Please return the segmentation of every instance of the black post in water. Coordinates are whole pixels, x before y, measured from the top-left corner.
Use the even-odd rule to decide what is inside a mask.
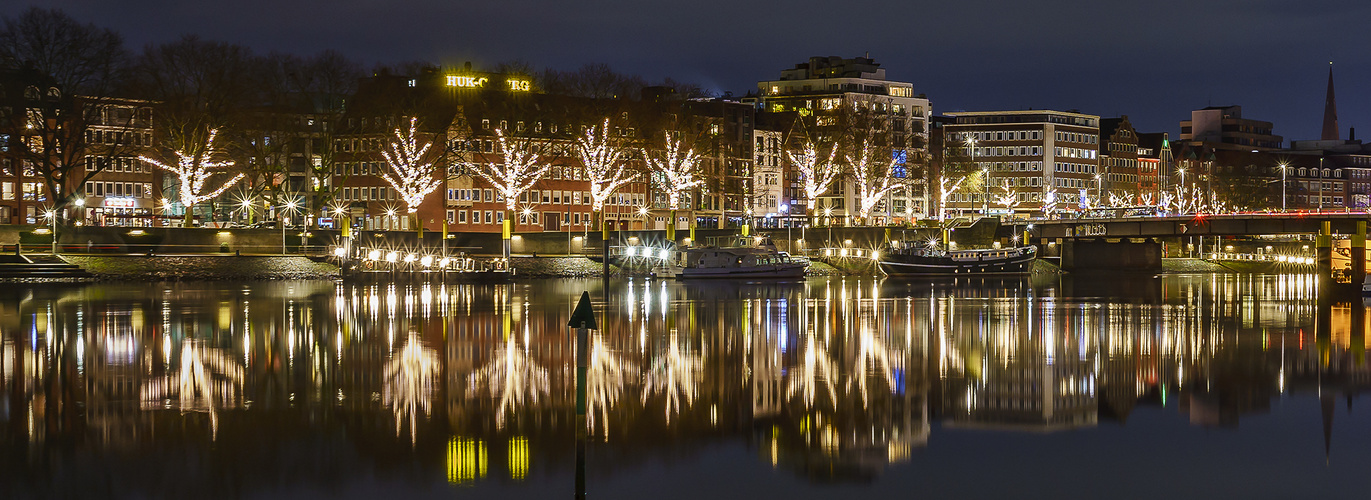
[[[569,321],[568,326],[576,329],[576,437],[576,459],[575,499],[585,499],[585,471],[587,428],[586,422],[587,400],[587,376],[589,349],[588,342],[588,330],[597,328],[588,291],[583,293]]]

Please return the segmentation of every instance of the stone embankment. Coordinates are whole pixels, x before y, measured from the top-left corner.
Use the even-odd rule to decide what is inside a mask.
[[[140,255],[62,255],[62,259],[79,266],[94,275],[97,281],[233,281],[337,279],[340,273],[336,266],[301,256],[169,255],[144,256]],[[514,257],[511,264],[517,269],[517,279],[580,278],[602,277],[602,266],[584,257]],[[872,275],[874,266],[847,270],[814,260],[807,272],[808,276]],[[611,265],[610,276],[641,277],[648,275],[648,269],[622,269]],[[1034,268],[1034,275],[1055,275],[1061,272],[1054,266],[1044,263]],[[45,280],[18,280],[28,282]]]
[[[68,255],[62,257],[67,261],[80,266],[104,281],[180,281],[225,280],[233,281],[334,279],[338,277],[338,268],[330,264],[317,262],[301,256],[166,255],[146,256],[96,256]]]

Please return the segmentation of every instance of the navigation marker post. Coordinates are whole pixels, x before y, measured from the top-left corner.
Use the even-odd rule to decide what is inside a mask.
[[[588,291],[583,293],[571,316],[568,326],[576,329],[576,454],[577,458],[575,486],[577,499],[585,499],[585,470],[587,427],[586,423],[587,397],[587,375],[589,351],[588,340],[588,330],[598,329]]]

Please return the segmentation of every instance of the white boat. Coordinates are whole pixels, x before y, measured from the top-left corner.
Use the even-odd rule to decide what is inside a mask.
[[[689,248],[676,252],[671,263],[654,268],[651,273],[654,277],[668,279],[723,278],[728,279],[796,279],[804,277],[809,262],[808,258],[791,256],[768,246],[755,247],[711,247]]]

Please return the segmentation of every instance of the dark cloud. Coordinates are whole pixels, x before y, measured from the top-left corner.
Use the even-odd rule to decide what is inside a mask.
[[[1241,104],[1249,117],[1276,121],[1276,132],[1291,139],[1317,136],[1328,60],[1336,60],[1341,124],[1370,126],[1371,106],[1359,97],[1371,69],[1363,53],[1371,33],[1363,28],[1371,3],[1353,0],[1288,1],[1284,0],[1158,0],[1149,2],[980,0],[924,2],[803,0],[790,2],[590,0],[578,2],[522,0],[475,2],[445,0],[380,2],[355,0],[294,2],[247,0],[233,2],[50,0],[42,5],[63,8],[76,17],[120,30],[134,47],[169,40],[185,33],[248,45],[259,51],[310,53],[331,47],[371,62],[423,59],[452,64],[471,61],[482,65],[516,58],[564,70],[597,61],[653,79],[672,76],[740,94],[811,55],[858,55],[868,52],[888,69],[890,77],[912,82],[932,99],[936,111],[1027,107],[1073,109],[1105,115],[1129,114],[1142,129],[1174,131],[1190,109],[1212,104]],[[0,14],[11,15],[27,6],[6,5]]]

